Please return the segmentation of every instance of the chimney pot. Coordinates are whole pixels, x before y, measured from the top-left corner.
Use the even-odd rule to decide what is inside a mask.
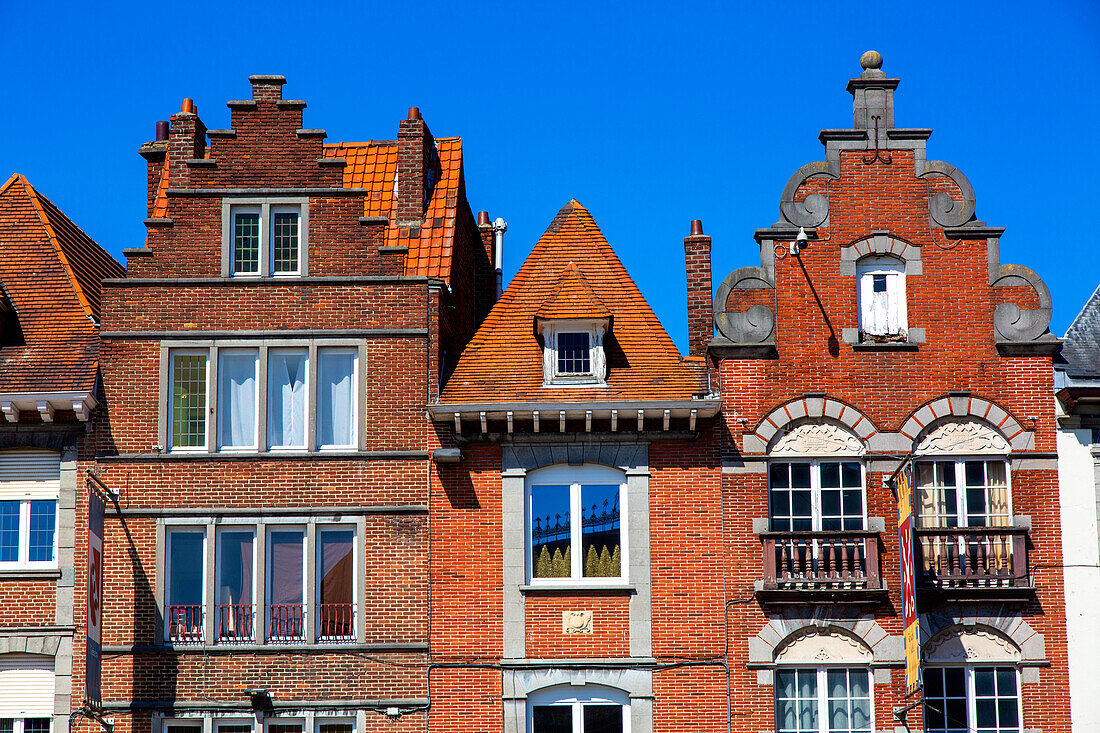
[[[164,141],[169,139],[170,124],[168,120],[156,121],[156,132],[155,141]]]
[[[182,113],[195,114],[195,106],[193,100],[189,98],[185,98],[182,103],[181,110]]]
[[[408,111],[408,120],[420,120],[421,116],[420,111],[418,107],[410,107]]]
[[[478,214],[478,226],[489,226],[491,225],[488,213],[487,211],[480,211]]]
[[[702,224],[701,220],[691,220],[691,236],[703,236],[703,231]]]

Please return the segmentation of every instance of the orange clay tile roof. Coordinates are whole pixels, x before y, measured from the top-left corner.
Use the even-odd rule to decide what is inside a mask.
[[[100,314],[100,279],[125,276],[125,269],[68,219],[55,205],[35,190],[23,176],[15,174],[0,189],[0,286],[3,296],[15,312],[19,333],[0,333],[0,393],[78,391],[93,389],[97,371],[97,325]]]
[[[433,190],[421,229],[415,237],[408,228],[398,229],[393,209],[397,169],[398,147],[394,141],[325,144],[324,157],[343,158],[347,161],[343,175],[343,186],[349,188],[364,188],[368,190],[363,216],[387,216],[390,222],[386,237],[388,245],[406,245],[409,250],[405,263],[405,275],[435,278],[449,282],[458,202],[464,191],[461,138],[435,138],[442,175]]]
[[[538,308],[534,315],[540,319],[574,319],[578,318],[599,319],[607,319],[611,317],[611,311],[596,296],[584,275],[573,262],[569,262],[558,278],[555,292]]]
[[[702,361],[684,361],[590,214],[579,202],[572,200],[561,209],[464,352],[440,396],[441,404],[523,402],[540,400],[558,402],[685,399],[705,389],[706,377]],[[605,341],[608,370],[607,387],[543,387],[542,348],[535,327],[534,318],[544,304],[555,302],[567,286],[601,294],[595,302],[604,306],[614,322]],[[591,318],[589,302],[576,316]]]

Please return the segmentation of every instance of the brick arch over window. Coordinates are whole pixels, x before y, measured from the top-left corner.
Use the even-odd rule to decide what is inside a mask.
[[[921,637],[927,641],[922,646],[941,656],[952,652],[952,646],[944,646],[944,642],[953,639],[961,639],[969,634],[1001,645],[1007,654],[1018,655],[1019,662],[1026,666],[1042,665],[1046,663],[1044,635],[1036,632],[1021,616],[1002,613],[1000,609],[982,606],[962,606],[949,610],[920,614]]]
[[[841,247],[840,274],[855,276],[857,261],[865,257],[875,255],[890,256],[904,262],[906,276],[923,275],[923,267],[920,247],[884,232],[879,232]]]
[[[778,406],[766,415],[758,424],[753,432],[767,445],[777,433],[792,426],[792,423],[810,418],[823,418],[835,421],[850,429],[859,439],[865,442],[873,435],[878,432],[878,428],[860,411],[848,404],[824,395],[805,395]]]
[[[968,417],[988,423],[1002,433],[1013,449],[1025,449],[1033,443],[1033,433],[1026,430],[1016,418],[1006,409],[987,399],[965,394],[945,395],[925,404],[913,412],[903,423],[900,432],[911,441],[915,442],[926,428],[933,423],[948,417],[964,418]]]
[[[792,649],[792,645],[814,637],[843,637],[844,644],[851,645],[852,656],[861,656],[865,651],[870,657],[869,661],[880,663],[900,662],[903,658],[903,641],[901,636],[891,636],[875,621],[873,615],[837,615],[813,608],[793,612],[789,615],[771,618],[758,634],[749,640],[749,660],[751,664],[772,665],[783,662],[780,658],[785,650]]]

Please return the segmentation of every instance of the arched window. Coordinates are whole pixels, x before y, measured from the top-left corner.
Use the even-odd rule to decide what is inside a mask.
[[[530,472],[527,478],[527,576],[533,585],[566,581],[584,583],[627,580],[626,484],[624,472],[606,466],[586,464],[582,466],[556,465]]]
[[[916,462],[917,512],[918,527],[926,528],[973,527],[1009,527],[1012,522],[1010,479],[1006,457],[1009,450],[1008,441],[989,425],[974,419],[949,419],[933,424],[918,437],[914,451],[918,458]]]
[[[629,733],[630,727],[629,700],[626,693],[615,688],[593,685],[578,687],[563,685],[544,689],[532,694],[528,700],[528,733]]]
[[[814,626],[797,631],[777,647],[775,658],[777,665],[774,675],[775,717],[775,730],[781,733],[871,733],[874,729],[872,683],[869,665],[874,656],[861,640],[838,628]]]
[[[901,260],[886,256],[868,256],[858,261],[856,268],[858,286],[857,297],[861,341],[897,340],[904,339],[907,333],[907,311],[905,291],[905,265]]]
[[[924,647],[925,664],[922,674],[924,687],[924,722],[927,733],[952,733],[978,730],[987,733],[1018,733],[1022,728],[1022,710],[1018,664],[1021,657],[1020,651],[1013,641],[990,629],[970,627],[948,629],[934,637]]]

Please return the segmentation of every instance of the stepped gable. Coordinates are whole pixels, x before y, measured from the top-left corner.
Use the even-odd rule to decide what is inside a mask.
[[[589,401],[687,399],[706,388],[706,376],[702,362],[682,360],[676,348],[586,208],[573,199],[559,211],[464,352],[438,400],[443,404],[533,401]],[[606,318],[612,322],[605,344],[608,365],[607,386],[569,387],[543,387],[542,346],[535,324],[535,318]]]
[[[67,391],[86,391],[94,388],[97,371],[98,323],[100,315],[100,279],[124,276],[126,270],[29,183],[23,175],[13,174],[0,189],[0,278],[0,393]]]

